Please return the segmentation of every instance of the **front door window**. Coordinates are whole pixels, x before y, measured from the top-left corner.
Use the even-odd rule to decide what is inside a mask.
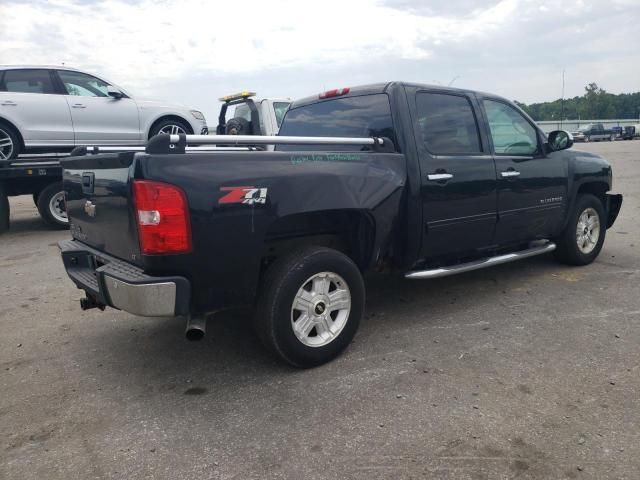
[[[90,97],[107,97],[108,93],[107,89],[109,85],[105,82],[95,77],[85,74],[77,72],[60,70],[58,74],[63,83],[68,95]]]
[[[494,147],[494,151],[496,155],[513,155],[532,156],[536,154],[538,150],[538,136],[536,130],[523,115],[513,107],[505,103],[493,100],[485,99],[483,102],[485,111],[487,116]]]

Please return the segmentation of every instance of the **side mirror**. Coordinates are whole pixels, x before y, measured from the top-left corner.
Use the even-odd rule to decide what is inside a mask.
[[[112,86],[108,86],[107,89],[107,94],[111,97],[115,99],[121,99],[124,95],[121,91],[116,88]]]
[[[558,151],[570,148],[573,146],[574,142],[572,134],[564,130],[554,130],[548,134],[548,144],[551,151]]]

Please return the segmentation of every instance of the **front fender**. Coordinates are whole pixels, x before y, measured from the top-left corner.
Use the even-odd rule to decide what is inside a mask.
[[[611,194],[607,193],[607,229],[611,227],[614,223],[620,211],[622,205],[623,197],[621,194]]]

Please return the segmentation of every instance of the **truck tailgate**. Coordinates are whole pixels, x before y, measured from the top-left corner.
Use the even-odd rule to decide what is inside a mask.
[[[131,190],[129,181],[132,175],[134,152],[127,152],[76,157],[61,162],[63,169],[63,182],[66,198],[66,206],[72,237],[99,250],[132,263],[140,264],[140,251],[136,224],[134,220]]]

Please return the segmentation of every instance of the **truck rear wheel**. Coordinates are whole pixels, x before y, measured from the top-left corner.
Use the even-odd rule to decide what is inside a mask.
[[[558,260],[567,264],[580,266],[590,264],[599,254],[603,245],[606,233],[606,219],[605,210],[601,201],[592,194],[580,194],[577,199],[575,207],[564,230],[556,240],[557,248],[554,253]]]
[[[278,259],[269,267],[262,281],[262,290],[259,294],[254,321],[257,333],[266,347],[283,360],[294,366],[304,368],[316,366],[332,360],[346,348],[356,333],[364,309],[365,291],[363,279],[358,268],[350,258],[338,251],[323,247],[305,247]]]
[[[37,201],[37,208],[42,219],[50,226],[56,229],[65,229],[69,228],[68,220],[66,210],[63,187],[61,182],[56,182],[47,186],[38,194]]]

